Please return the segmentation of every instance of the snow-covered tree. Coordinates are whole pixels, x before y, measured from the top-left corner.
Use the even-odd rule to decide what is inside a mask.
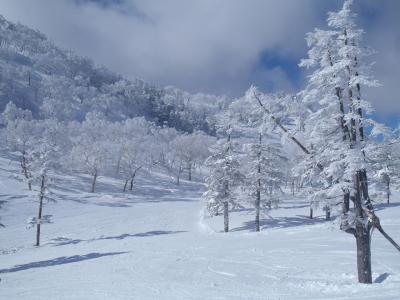
[[[59,166],[60,150],[59,137],[63,132],[62,128],[58,122],[54,120],[46,120],[38,123],[37,125],[40,130],[40,136],[37,136],[30,152],[32,176],[32,182],[34,186],[34,190],[38,192],[38,213],[36,217],[33,217],[28,220],[28,229],[36,225],[36,246],[40,246],[41,225],[43,224],[52,223],[51,215],[43,215],[43,208],[46,203],[54,200],[51,196],[50,188],[51,180],[51,176]]]
[[[358,277],[361,283],[372,283],[371,262],[370,233],[372,226],[380,226],[377,222],[368,192],[368,184],[367,171],[370,167],[365,157],[369,151],[373,151],[375,145],[368,140],[382,133],[379,125],[367,117],[372,111],[371,104],[362,97],[361,86],[376,86],[377,82],[371,78],[368,65],[363,62],[364,58],[372,53],[362,45],[362,39],[363,31],[357,28],[355,24],[355,15],[351,10],[352,0],[345,0],[343,7],[339,12],[329,12],[328,23],[330,31],[317,30],[307,35],[307,40],[310,47],[309,58],[302,61],[301,66],[315,67],[315,71],[310,77],[308,86],[301,96],[304,102],[311,112],[308,117],[308,136],[313,147],[312,155],[309,159],[314,162],[310,164],[317,167],[316,175],[320,178],[310,181],[316,183],[318,190],[316,196],[321,199],[328,199],[343,196],[343,204],[341,229],[354,235],[357,242]],[[354,209],[350,209],[349,198],[354,204]],[[371,133],[368,137],[366,127],[370,127]]]
[[[5,129],[6,133],[6,140],[7,148],[12,152],[16,152],[20,160],[21,172],[23,176],[23,180],[27,182],[29,190],[33,189],[32,188],[32,182],[31,157],[30,157],[33,145],[34,145],[35,141],[39,135],[37,123],[37,121],[33,120],[20,119],[16,119],[7,121],[7,125]]]
[[[374,184],[375,194],[379,197],[381,193],[387,204],[389,204],[392,193],[392,190],[400,190],[400,141],[397,136],[394,139],[386,140],[379,142],[376,147],[376,151],[369,153],[367,158],[373,165],[374,176],[371,178],[374,179]]]
[[[210,175],[206,180],[207,190],[204,195],[207,200],[207,208],[211,216],[215,216],[222,212],[224,216],[224,231],[229,232],[229,205],[234,208],[237,204],[237,188],[240,187],[244,179],[243,175],[240,170],[240,165],[238,157],[233,148],[233,143],[231,139],[231,130],[230,127],[227,131],[227,139],[218,141],[216,145],[210,149],[212,155],[205,161],[210,170]]]
[[[2,114],[1,115],[1,120],[2,122],[6,127],[9,122],[13,122],[17,120],[25,120],[29,121],[32,120],[32,112],[29,110],[22,109],[17,107],[13,102],[9,102],[6,106]]]
[[[126,191],[129,182],[129,190],[133,189],[134,181],[139,170],[140,170],[144,167],[149,167],[151,164],[151,156],[149,152],[153,144],[153,137],[152,132],[153,126],[147,122],[144,118],[135,118],[124,121],[121,127],[117,127],[120,131],[115,133],[118,136],[115,144],[119,147],[119,151],[120,155],[118,163],[120,171],[125,181],[123,190]]]
[[[159,167],[164,171],[179,185],[181,176],[184,169],[184,162],[178,158],[177,152],[174,146],[174,141],[177,137],[178,133],[175,129],[166,127],[164,128],[159,128],[155,133],[155,139],[157,142],[151,150],[152,154],[152,160],[155,165]]]
[[[263,209],[269,210],[273,208],[277,207],[282,191],[281,187],[284,185],[286,173],[285,167],[288,161],[284,154],[283,150],[280,144],[273,140],[271,136],[266,139],[262,133],[259,133],[258,141],[244,146],[247,154],[245,159],[246,165],[245,169],[246,169],[244,185],[244,189],[247,190],[254,200],[255,214],[255,227],[256,231],[260,231],[260,210]]]
[[[99,175],[104,172],[108,164],[110,155],[110,146],[107,137],[110,128],[110,124],[102,117],[104,116],[94,113],[89,113],[83,123],[77,125],[77,135],[70,137],[73,145],[71,152],[72,160],[79,169],[92,177],[91,192],[95,191],[96,182]]]
[[[201,163],[210,155],[209,148],[214,140],[205,134],[197,131],[191,134],[187,134],[179,135],[173,140],[173,147],[176,152],[177,159],[184,163],[184,168],[188,173],[188,180],[191,181],[192,179],[192,174],[196,164]]]

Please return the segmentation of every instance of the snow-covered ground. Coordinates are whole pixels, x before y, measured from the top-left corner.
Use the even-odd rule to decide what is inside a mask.
[[[100,177],[97,194],[88,193],[89,179],[85,177],[61,177],[57,194],[58,203],[45,205],[44,214],[54,215],[54,224],[42,226],[42,247],[34,247],[35,229],[26,230],[26,219],[36,215],[37,203],[33,202],[34,196],[28,192],[25,185],[14,177],[16,164],[2,158],[0,162],[0,198],[9,201],[0,211],[5,228],[0,230],[0,299],[166,299],[344,299],[400,299],[400,257],[398,252],[377,233],[373,233],[372,252],[374,285],[357,284],[355,244],[354,238],[339,231],[333,222],[325,222],[320,211],[315,220],[307,220],[308,206],[304,201],[288,196],[280,209],[274,211],[262,220],[262,233],[252,232],[253,211],[242,210],[232,214],[231,233],[221,233],[223,225],[221,217],[208,218],[204,211],[204,204],[201,198],[203,185],[184,181],[177,187],[163,174],[151,175],[142,173],[133,193],[121,193],[122,183],[115,179]],[[385,228],[395,240],[400,241],[400,197],[391,205],[380,205],[378,213]]]

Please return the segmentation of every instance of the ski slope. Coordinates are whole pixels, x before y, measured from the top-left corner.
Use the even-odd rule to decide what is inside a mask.
[[[202,184],[183,181],[179,187],[173,184],[169,178],[161,174],[140,173],[133,193],[121,193],[123,183],[116,179],[100,177],[96,194],[87,193],[90,179],[84,176],[63,176],[58,178],[58,189],[54,190],[58,203],[44,206],[44,214],[53,214],[54,224],[42,225],[42,246],[34,247],[35,229],[26,230],[26,219],[36,214],[35,194],[28,191],[24,183],[14,177],[19,168],[16,162],[0,158],[0,198],[9,201],[0,211],[5,228],[0,230],[0,299],[63,299],[67,300],[82,299],[231,299],[386,299],[400,299],[400,254],[375,231],[372,241],[372,254],[374,285],[357,284],[355,241],[350,235],[340,232],[335,222],[326,222],[319,211],[315,220],[307,220],[308,206],[304,201],[288,196],[282,206],[262,219],[263,232],[257,233],[252,230],[253,211],[244,209],[231,214],[231,233],[222,233],[223,223],[222,217],[208,218],[201,197],[203,190]],[[400,242],[400,200],[390,205],[378,205],[378,213],[387,232]]]

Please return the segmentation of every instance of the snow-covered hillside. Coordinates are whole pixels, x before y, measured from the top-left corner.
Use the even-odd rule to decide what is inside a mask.
[[[3,111],[8,102],[12,102],[20,108],[30,110],[35,118],[55,118],[61,121],[84,120],[86,112],[93,111],[101,112],[110,120],[114,121],[141,116],[160,125],[166,125],[182,131],[191,132],[195,130],[202,130],[211,134],[215,134],[215,114],[219,113],[229,102],[228,97],[200,94],[190,94],[176,88],[170,87],[164,88],[155,86],[139,79],[127,79],[103,67],[98,66],[90,59],[81,57],[72,52],[60,48],[55,45],[43,34],[20,24],[13,23],[0,16],[0,111]]]
[[[355,243],[354,238],[340,231],[334,222],[325,222],[320,211],[314,221],[307,218],[309,203],[288,195],[279,209],[273,210],[269,216],[262,216],[260,234],[253,231],[254,213],[250,210],[241,210],[231,213],[231,232],[223,234],[223,217],[209,217],[204,212],[205,205],[202,200],[203,184],[183,181],[179,187],[167,177],[159,173],[142,175],[138,180],[132,193],[121,193],[121,181],[100,176],[97,193],[87,193],[90,179],[82,175],[59,177],[59,188],[54,190],[58,202],[44,206],[44,214],[53,214],[54,224],[42,226],[42,247],[34,247],[34,230],[26,230],[26,219],[36,214],[35,194],[30,194],[25,184],[14,177],[19,167],[16,162],[1,157],[0,170],[1,200],[8,200],[2,212],[2,222],[7,226],[0,231],[1,248],[0,263],[0,299],[239,299],[400,299],[400,262],[397,251],[377,233],[373,234],[372,245],[373,285],[357,284]],[[379,205],[378,211],[385,228],[395,239],[400,240],[400,209],[399,194],[392,205]]]

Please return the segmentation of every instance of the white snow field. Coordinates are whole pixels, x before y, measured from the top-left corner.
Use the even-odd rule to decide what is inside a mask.
[[[208,218],[204,211],[204,204],[201,199],[203,184],[186,182],[177,187],[167,176],[140,174],[133,193],[121,193],[123,182],[100,176],[96,193],[87,193],[90,183],[87,177],[59,177],[59,189],[54,190],[59,203],[45,205],[44,214],[54,215],[54,224],[42,225],[42,246],[34,247],[35,229],[26,230],[26,219],[36,215],[37,205],[34,194],[29,193],[24,183],[15,178],[18,164],[2,158],[0,162],[0,199],[9,201],[0,211],[5,228],[0,230],[0,299],[67,299],[141,299],[266,299],[400,299],[400,254],[375,231],[372,238],[373,285],[357,284],[355,242],[353,237],[338,230],[336,223],[323,221],[322,212],[318,212],[315,220],[307,220],[308,205],[295,197],[287,197],[281,208],[262,218],[262,233],[254,233],[252,227],[253,211],[243,210],[231,214],[231,233],[222,233],[223,221],[221,217]],[[385,229],[395,240],[400,241],[400,197],[390,205],[378,205],[378,212]]]

